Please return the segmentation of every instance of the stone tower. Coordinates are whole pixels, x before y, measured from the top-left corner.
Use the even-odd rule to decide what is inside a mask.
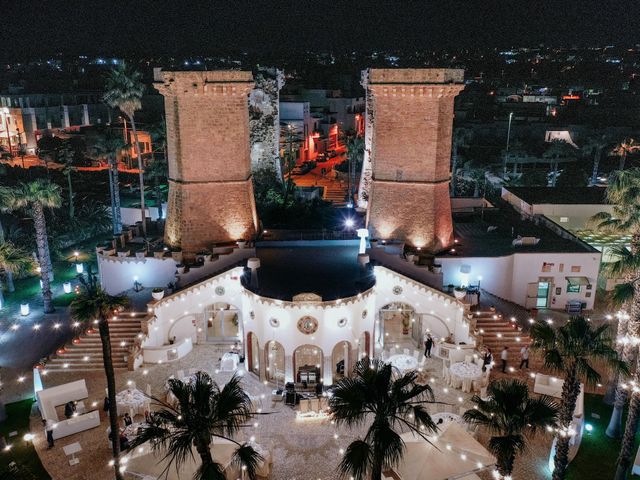
[[[167,131],[169,182],[168,210],[165,231],[165,243],[172,247],[181,247],[185,253],[192,254],[202,249],[210,249],[213,244],[252,238],[258,227],[252,184],[249,141],[248,95],[254,85],[251,72],[239,71],[186,71],[182,72],[156,72],[155,87],[164,97]]]
[[[373,112],[370,153],[372,165],[367,221],[373,237],[381,239],[402,239],[409,245],[434,251],[450,245],[454,241],[449,193],[452,126],[454,111],[454,98],[463,88],[463,70],[451,69],[371,69],[366,79],[367,100],[374,105],[367,105],[367,109]]]

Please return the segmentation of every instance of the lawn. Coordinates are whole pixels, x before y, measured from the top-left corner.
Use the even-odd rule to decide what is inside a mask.
[[[29,432],[29,421],[33,400],[29,399],[6,405],[7,420],[0,425],[0,436],[4,437],[11,446],[10,451],[0,451],[0,480],[27,480],[31,479],[44,480],[51,479],[42,465],[33,445],[24,441],[23,436]],[[18,431],[17,436],[9,438],[9,432]],[[17,463],[13,470],[9,468],[12,462]]]
[[[581,445],[576,456],[569,466],[567,480],[576,480],[605,479],[612,478],[615,471],[615,467],[620,448],[621,442],[607,437],[605,433],[613,407],[603,404],[601,395],[585,394],[585,423],[593,425],[593,430],[590,434],[585,430]],[[591,417],[593,413],[597,414],[600,418]],[[639,439],[636,435],[636,445]],[[623,418],[623,427],[625,422]],[[640,478],[635,476],[632,478]]]

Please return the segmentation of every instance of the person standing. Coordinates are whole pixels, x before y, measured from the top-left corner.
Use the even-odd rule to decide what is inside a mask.
[[[486,347],[485,352],[483,358],[483,362],[482,371],[485,372],[487,368],[492,368],[493,358],[490,347]]]
[[[431,352],[433,345],[433,339],[431,335],[427,333],[427,337],[425,341],[425,354],[424,352],[425,357],[430,358],[431,358]]]
[[[502,373],[506,373],[507,364],[508,358],[508,348],[509,347],[505,346],[502,351],[501,354],[502,367],[501,369]]]
[[[528,369],[529,367],[529,355],[530,351],[529,349],[529,345],[525,345],[521,348],[520,352],[521,358],[520,367],[518,367],[522,370],[523,366]]]
[[[48,449],[50,449],[54,447],[54,443],[53,432],[55,424],[52,419],[43,419],[42,421],[46,435],[46,437],[48,445]]]

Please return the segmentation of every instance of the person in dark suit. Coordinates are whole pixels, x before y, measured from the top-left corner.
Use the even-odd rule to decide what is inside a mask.
[[[124,421],[125,427],[128,426],[132,425],[133,422],[131,417],[129,413],[127,411],[124,415],[123,419]]]
[[[425,351],[424,356],[430,358],[431,358],[431,351],[434,343],[431,334],[427,334],[427,337],[425,341]]]

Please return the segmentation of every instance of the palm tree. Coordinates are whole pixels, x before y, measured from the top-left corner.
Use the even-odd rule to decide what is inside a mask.
[[[44,299],[44,313],[50,313],[54,311],[51,288],[52,272],[51,260],[49,250],[46,221],[44,212],[46,208],[59,208],[61,204],[60,186],[43,179],[38,179],[27,183],[20,184],[8,192],[10,208],[14,209],[19,208],[28,209],[33,217],[36,234],[37,255],[41,274],[43,299]]]
[[[191,457],[194,446],[202,462],[193,479],[225,480],[223,466],[214,461],[211,452],[212,441],[214,437],[230,441],[237,445],[232,463],[245,469],[250,479],[255,478],[257,468],[262,457],[250,444],[237,442],[233,438],[254,414],[250,398],[242,388],[240,377],[235,375],[221,389],[206,372],[199,371],[192,382],[184,382],[178,379],[168,379],[169,389],[178,401],[175,407],[153,397],[154,402],[162,408],[154,412],[154,420],[142,426],[132,444],[132,449],[149,441],[153,450],[165,453],[164,458],[169,460],[164,471],[168,472],[173,463],[177,471]]]
[[[607,133],[603,133],[598,135],[588,137],[581,150],[586,154],[593,156],[593,165],[590,183],[591,186],[596,184],[599,171],[599,167],[605,147],[611,143],[611,135]]]
[[[582,382],[588,385],[596,385],[602,377],[593,367],[595,361],[615,371],[628,374],[629,370],[628,365],[619,359],[614,346],[614,341],[609,334],[609,325],[595,327],[583,317],[571,317],[565,325],[555,329],[545,321],[538,321],[531,326],[532,347],[543,352],[544,367],[561,375],[564,379],[558,419],[558,432],[552,480],[561,480],[565,478],[568,462],[569,442],[572,434],[571,425]]]
[[[63,165],[62,173],[66,177],[68,186],[69,204],[69,219],[74,217],[74,199],[73,187],[71,178],[71,174],[76,171],[76,167],[73,166],[74,152],[69,143],[67,142],[63,148],[60,153]]]
[[[620,171],[624,170],[626,159],[628,154],[640,150],[640,145],[632,138],[625,138],[612,149],[611,154],[615,155],[619,157],[619,169]]]
[[[154,124],[150,129],[150,133],[153,145],[152,152],[152,161],[146,173],[154,180],[154,192],[155,200],[158,210],[158,217],[163,219],[162,205],[164,198],[161,187],[161,182],[166,181],[168,176],[166,132],[166,126],[164,121]],[[157,156],[155,152],[162,152],[162,156]]]
[[[0,243],[0,271],[4,271],[5,275],[18,273],[31,270],[34,266],[34,261],[32,256],[27,251],[20,248],[9,242]],[[4,302],[2,277],[0,277],[0,310],[3,306]]]
[[[464,413],[464,418],[468,423],[485,427],[492,435],[488,446],[491,452],[496,456],[498,471],[502,477],[509,477],[512,473],[516,456],[524,452],[527,446],[528,437],[542,429],[554,426],[558,412],[558,406],[550,397],[542,396],[538,398],[530,398],[527,383],[517,380],[504,380],[491,382],[487,390],[488,400],[484,400],[476,395],[470,400],[477,405]]]
[[[558,175],[558,165],[560,161],[571,161],[575,160],[575,148],[565,141],[556,139],[552,141],[547,149],[543,154],[543,157],[551,162],[552,166],[552,177],[551,186],[555,187]]]
[[[612,212],[601,212],[590,218],[590,224],[599,231],[622,235],[631,234],[630,246],[617,246],[610,248],[610,254],[618,260],[604,264],[603,273],[613,278],[624,278],[625,282],[614,289],[613,302],[622,306],[622,312],[618,319],[617,337],[621,339],[626,337],[629,331],[638,333],[640,329],[640,312],[638,308],[640,300],[640,286],[638,282],[640,274],[640,169],[634,168],[626,170],[619,170],[614,173],[607,187],[606,194],[607,201],[612,207]],[[622,383],[615,378],[616,389],[614,407],[606,434],[611,437],[616,438],[620,436],[623,409],[627,399],[627,391],[621,387]],[[627,342],[618,345],[619,355],[622,360],[629,363],[637,350],[633,344]]]
[[[78,278],[83,288],[79,294],[71,303],[71,314],[74,319],[89,325],[93,328],[93,321],[98,319],[98,326],[102,347],[104,369],[107,380],[107,394],[109,401],[109,412],[111,432],[114,432],[112,446],[115,474],[116,480],[122,480],[119,461],[120,445],[116,434],[119,430],[116,398],[115,375],[112,360],[112,353],[108,319],[116,312],[128,305],[128,299],[123,296],[110,296],[97,283],[96,277],[89,268],[86,278],[80,274]]]
[[[130,69],[124,62],[112,69],[107,78],[103,98],[108,105],[113,108],[118,108],[128,119],[131,125],[134,137],[134,145],[136,152],[138,164],[141,208],[141,215],[143,234],[146,238],[146,218],[143,163],[142,156],[134,115],[137,110],[141,109],[141,101],[145,87],[141,80],[142,76],[140,72]]]
[[[437,428],[424,405],[434,402],[433,392],[428,385],[416,384],[417,374],[414,370],[399,376],[392,366],[377,359],[363,358],[356,363],[352,377],[344,378],[338,382],[329,401],[332,417],[338,426],[345,425],[350,427],[359,426],[371,419],[371,423],[364,438],[356,440],[347,447],[345,454],[338,467],[341,475],[362,480],[367,476],[372,480],[381,480],[383,468],[392,468],[399,463],[403,455],[404,443],[397,430],[407,428],[428,441],[427,435],[437,432]]]
[[[119,235],[122,231],[122,223],[121,216],[118,171],[118,155],[125,147],[125,143],[123,137],[112,128],[107,128],[97,139],[94,148],[98,157],[107,159],[109,179],[111,207],[111,213],[113,229],[113,235]]]
[[[4,188],[0,188],[0,245],[6,241],[5,234],[5,230],[3,225],[1,216],[4,211],[9,210],[9,204],[11,196],[8,189]],[[10,271],[5,271],[5,273],[7,284],[7,291],[14,292],[15,288],[13,280],[13,273]],[[0,175],[6,175],[7,172],[5,164],[0,164]]]

